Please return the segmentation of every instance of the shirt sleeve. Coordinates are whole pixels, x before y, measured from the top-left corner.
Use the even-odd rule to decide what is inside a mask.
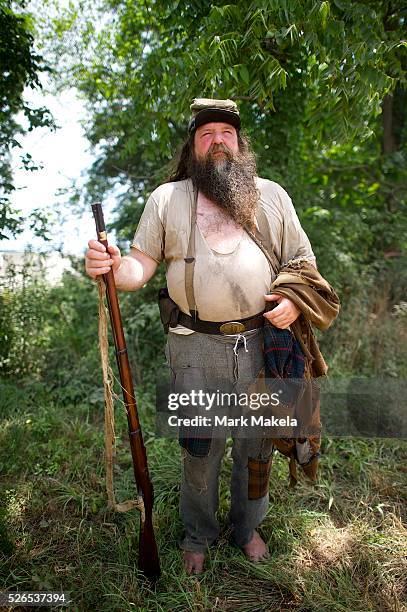
[[[164,227],[160,213],[159,204],[153,193],[147,201],[132,242],[131,247],[136,248],[149,256],[159,263],[164,259],[164,248],[165,234]]]
[[[279,185],[278,195],[282,206],[283,218],[283,230],[281,248],[281,261],[282,265],[286,264],[290,259],[302,257],[311,261],[315,261],[315,257],[309,239],[301,225],[291,199],[285,190]]]

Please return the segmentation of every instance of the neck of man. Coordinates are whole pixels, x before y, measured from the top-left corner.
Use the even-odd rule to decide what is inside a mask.
[[[203,216],[207,217],[211,217],[224,225],[232,226],[237,228],[241,226],[232,218],[232,217],[229,211],[225,209],[221,206],[207,197],[200,191],[198,192],[197,209],[198,218]]]

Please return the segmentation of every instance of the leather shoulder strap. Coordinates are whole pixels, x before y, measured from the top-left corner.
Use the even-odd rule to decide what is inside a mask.
[[[245,230],[252,239],[262,251],[266,258],[273,274],[277,275],[281,267],[281,263],[279,261],[272,245],[271,237],[269,235],[267,218],[261,206],[259,205],[256,212],[256,218],[260,229],[251,230],[248,226],[244,226]]]
[[[195,235],[197,212],[197,204],[198,192],[194,189],[190,199],[191,203],[190,226],[190,233],[186,258],[184,259],[185,263],[185,291],[191,318],[196,319],[198,318],[198,314],[195,297],[193,284],[195,263]]]

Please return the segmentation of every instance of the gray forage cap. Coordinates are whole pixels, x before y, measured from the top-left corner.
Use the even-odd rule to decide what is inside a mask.
[[[238,108],[235,102],[231,100],[222,100],[202,98],[195,98],[190,106],[192,116],[189,122],[188,131],[190,134],[194,133],[197,128],[209,122],[224,122],[230,124],[238,130],[240,129],[241,123]]]

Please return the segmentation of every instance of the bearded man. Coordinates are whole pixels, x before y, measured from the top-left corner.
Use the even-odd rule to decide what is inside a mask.
[[[192,115],[189,125],[189,136],[182,150],[177,169],[170,181],[158,187],[148,199],[128,255],[122,258],[117,247],[110,245],[108,254],[99,242],[91,239],[86,256],[86,271],[93,279],[112,268],[118,289],[135,291],[149,281],[161,261],[165,261],[169,297],[178,307],[171,317],[166,354],[175,381],[185,387],[205,389],[220,378],[224,389],[236,389],[241,381],[254,379],[263,367],[262,326],[266,317],[276,328],[287,329],[301,313],[292,301],[278,295],[267,295],[275,276],[263,251],[251,236],[265,222],[273,242],[273,250],[280,265],[298,257],[316,262],[308,239],[301,226],[288,194],[277,183],[257,177],[255,159],[247,140],[240,132],[241,122],[236,104],[229,100],[195,99],[191,107]],[[216,515],[218,507],[218,477],[225,446],[225,437],[212,437],[203,444],[182,438],[182,479],[179,511],[186,531],[181,544],[185,569],[190,573],[200,573],[203,568],[205,551],[219,536],[219,525]],[[248,494],[251,478],[255,479],[265,465],[269,469],[273,447],[271,440],[234,437],[233,441],[230,520],[233,540],[253,562],[269,557],[267,546],[256,530],[268,509],[268,492],[263,490],[258,496]],[[266,300],[278,305],[269,312],[264,313]]]

